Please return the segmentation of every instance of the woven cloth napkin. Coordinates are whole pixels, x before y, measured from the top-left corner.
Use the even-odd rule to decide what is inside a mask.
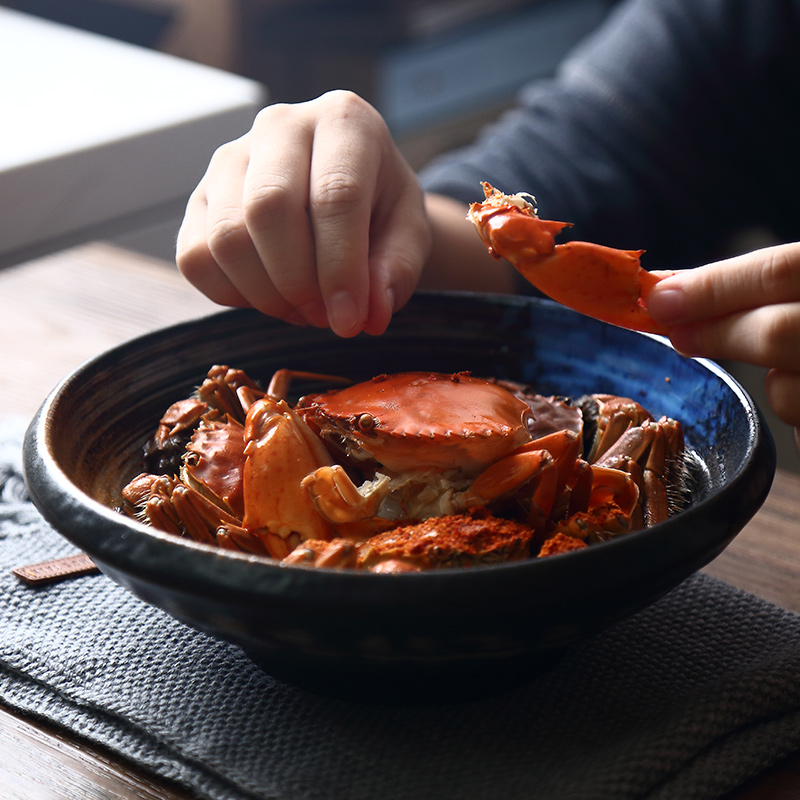
[[[198,797],[214,800],[408,799],[507,800],[535,797],[554,799],[717,798],[800,746],[800,618],[707,576],[695,575],[648,609],[569,649],[554,667],[526,685],[517,685],[489,698],[464,698],[438,705],[369,704],[321,697],[276,681],[255,666],[241,650],[189,628],[140,601],[100,574],[35,589],[24,585],[10,573],[12,567],[72,553],[75,549],[47,526],[29,501],[20,474],[21,420],[0,420],[0,702],[107,748]]]

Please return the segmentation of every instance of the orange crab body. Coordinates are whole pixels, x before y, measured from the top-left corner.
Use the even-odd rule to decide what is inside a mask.
[[[578,241],[555,245],[555,236],[572,224],[540,219],[527,195],[506,195],[483,182],[486,200],[470,206],[468,216],[492,255],[508,260],[530,283],[552,299],[589,316],[623,327],[665,335],[667,330],[651,319],[646,304],[648,293],[661,278],[643,269],[639,262],[644,251],[620,250],[592,243]]]
[[[339,524],[381,515],[396,519],[440,516],[482,505],[538,477],[553,466],[555,458],[544,450],[526,452],[532,438],[533,414],[529,404],[502,385],[463,373],[452,374],[414,372],[380,376],[350,387],[302,398],[297,410],[332,450],[340,452],[343,462],[357,468],[369,478],[357,488],[343,466],[321,467],[303,481],[317,510],[330,521]]]
[[[498,384],[462,373],[450,374],[412,372],[392,375],[383,375],[341,390],[307,396],[301,400],[299,412],[324,440],[340,439],[353,459],[373,459],[393,472],[453,469],[457,467],[466,474],[475,474],[531,439],[529,427],[533,417],[529,405]]]
[[[184,483],[199,490],[232,515],[242,517],[244,510],[242,472],[245,463],[243,429],[240,423],[233,421],[225,422],[214,420],[200,425],[194,432],[187,446],[181,471],[181,477]]]

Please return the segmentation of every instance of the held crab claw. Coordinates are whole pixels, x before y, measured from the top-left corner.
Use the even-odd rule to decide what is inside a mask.
[[[492,255],[497,258],[505,258],[534,286],[551,298],[577,311],[615,325],[636,330],[666,335],[666,329],[651,318],[646,307],[647,296],[653,287],[664,275],[657,276],[643,269],[639,260],[644,250],[628,251],[615,249],[592,243],[577,241],[556,245],[554,239],[569,223],[540,219],[526,194],[506,195],[482,181],[486,198],[483,202],[471,204],[467,218],[472,222]]]

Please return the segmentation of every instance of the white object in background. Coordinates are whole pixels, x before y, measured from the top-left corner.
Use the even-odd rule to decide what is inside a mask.
[[[6,9],[0,8],[0,267],[92,239],[108,238],[146,227],[180,215],[190,193],[200,179],[215,148],[245,133],[267,96],[262,84],[225,72]]]

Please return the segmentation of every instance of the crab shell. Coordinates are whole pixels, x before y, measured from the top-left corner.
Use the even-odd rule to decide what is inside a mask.
[[[342,445],[351,457],[360,460],[372,459],[393,472],[458,469],[468,475],[476,474],[530,440],[533,415],[528,404],[497,383],[473,377],[467,373],[448,374],[419,372],[382,375],[347,388],[303,397],[297,409],[308,423],[324,440]]]
[[[245,463],[243,426],[235,421],[208,420],[202,422],[193,434],[187,446],[181,470],[181,478],[185,484],[196,490],[229,513],[239,518],[244,515],[244,500],[242,479]]]

